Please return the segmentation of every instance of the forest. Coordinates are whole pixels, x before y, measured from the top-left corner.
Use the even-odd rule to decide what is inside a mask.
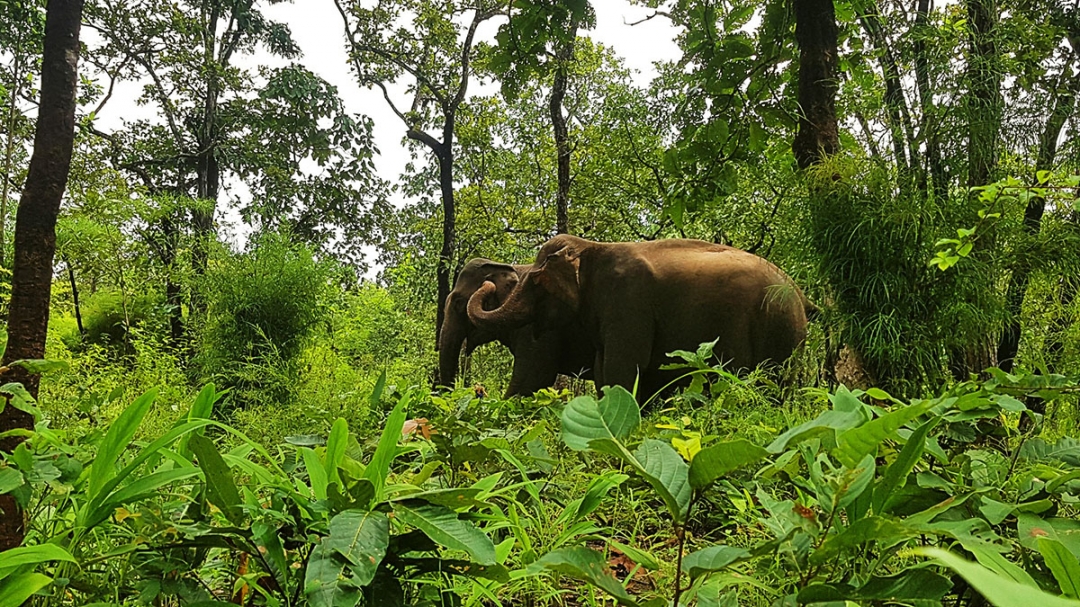
[[[0,606],[281,607],[728,607],[744,606],[1080,607],[1080,3],[1056,0],[151,0],[0,0]]]

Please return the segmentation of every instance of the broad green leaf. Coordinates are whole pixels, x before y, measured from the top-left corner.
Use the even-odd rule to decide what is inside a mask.
[[[454,510],[474,506],[482,506],[486,503],[476,498],[482,493],[481,489],[473,487],[469,488],[460,488],[440,489],[410,493],[394,498],[390,501],[415,500],[422,500],[429,503],[446,507]]]
[[[720,545],[706,548],[689,554],[684,557],[682,563],[682,571],[688,573],[692,580],[703,574],[718,571],[735,563],[751,558],[751,552],[742,548]]]
[[[717,443],[699,452],[691,462],[689,472],[689,480],[692,487],[700,490],[710,485],[717,479],[742,466],[754,463],[768,456],[769,452],[763,448],[743,439],[733,441]]]
[[[561,416],[563,441],[574,450],[584,450],[589,448],[592,441],[602,439],[618,441],[627,437],[639,425],[641,420],[639,407],[631,394],[623,388],[616,386],[607,390],[600,402],[589,396],[576,397],[564,408]]]
[[[42,563],[55,561],[78,562],[65,548],[52,544],[40,544],[31,546],[22,546],[0,552],[0,569],[9,570],[26,565],[34,565]]]
[[[652,439],[643,442],[633,454],[639,474],[659,493],[675,522],[682,522],[686,515],[692,492],[688,476],[689,468],[685,462],[668,443]]]
[[[87,495],[91,500],[99,494],[107,482],[116,475],[116,465],[123,451],[128,447],[138,428],[157,396],[157,389],[151,389],[129,405],[109,427],[107,434],[102,440],[92,464],[88,482]]]
[[[814,419],[790,429],[779,436],[766,448],[770,453],[777,454],[783,452],[788,446],[822,434],[840,432],[857,426],[867,421],[861,410],[855,411],[827,410]]]
[[[418,573],[446,573],[473,578],[491,580],[502,583],[507,583],[511,580],[510,572],[502,565],[482,565],[468,560],[433,558],[407,558],[400,558],[401,564]]]
[[[884,577],[872,577],[860,589],[841,583],[822,583],[812,584],[801,589],[798,595],[799,604],[852,601],[876,601],[896,602],[939,601],[952,590],[953,583],[947,578],[927,569],[918,568],[907,570],[894,576]]]
[[[0,494],[4,494],[8,493],[24,484],[23,474],[18,470],[12,467],[4,467],[0,469]]]
[[[857,521],[840,533],[830,537],[816,550],[809,556],[812,563],[819,564],[825,562],[844,551],[876,540],[884,548],[918,535],[918,531],[887,519],[871,516]]]
[[[495,565],[495,548],[490,538],[482,531],[470,522],[460,519],[455,512],[445,507],[421,502],[406,501],[393,503],[394,511],[397,520],[421,530],[432,540],[447,548],[466,552],[476,561],[482,565]]]
[[[914,552],[935,560],[960,574],[970,585],[995,607],[1030,607],[1035,604],[1041,607],[1080,607],[1080,602],[1051,594],[1036,588],[1031,587],[999,574],[977,563],[971,562],[947,551],[937,548],[921,548]]]
[[[34,594],[47,586],[53,581],[50,577],[37,573],[21,573],[4,578],[0,584],[0,607],[20,607]]]
[[[60,360],[34,359],[21,359],[12,362],[7,366],[19,366],[31,374],[41,374],[56,371],[66,371],[71,367],[67,362]]]
[[[1016,510],[1016,506],[1012,504],[1006,504],[983,496],[979,510],[991,525],[997,525],[1001,523]]]
[[[312,489],[316,499],[323,500],[328,498],[327,488],[329,483],[328,475],[324,467],[321,459],[313,449],[301,446],[300,451],[308,474]]]
[[[370,396],[369,397],[369,403],[372,408],[377,408],[380,402],[387,380],[386,373],[384,370],[378,378]]]
[[[838,437],[837,459],[846,466],[853,467],[866,455],[875,453],[879,445],[894,434],[898,429],[927,412],[935,405],[935,401],[929,400],[917,404],[897,409],[862,425],[842,432]]]
[[[880,515],[888,499],[896,489],[904,485],[917,462],[921,459],[925,449],[927,433],[939,423],[940,418],[935,418],[923,424],[909,436],[903,448],[886,470],[882,478],[874,488],[873,501],[873,512]]]
[[[392,411],[387,420],[375,452],[371,460],[365,469],[363,477],[371,482],[375,490],[375,501],[383,498],[383,492],[391,463],[396,454],[397,445],[400,439],[406,416],[405,408],[410,400],[407,394],[398,403]]]
[[[868,488],[875,477],[876,469],[875,459],[872,455],[868,455],[853,469],[845,470],[840,479],[840,485],[834,495],[837,509],[844,509],[860,498]],[[865,514],[865,504],[861,511]],[[853,516],[848,520],[854,520]]]
[[[345,451],[348,444],[348,426],[345,419],[339,417],[334,422],[326,445],[324,461],[324,467],[327,473],[329,483],[341,483],[338,467],[340,466],[345,456]]]
[[[969,538],[961,538],[960,542],[963,547],[974,555],[980,564],[1002,576],[1007,577],[1017,582],[1038,589],[1038,584],[1027,571],[1008,560],[997,550],[995,545],[988,545],[984,542],[974,541]]]
[[[601,553],[584,547],[574,546],[555,550],[546,554],[536,562],[534,566],[544,568],[561,573],[585,582],[602,590],[613,597],[619,605],[626,607],[637,607],[638,603],[630,596],[622,585],[607,569],[604,557]]]
[[[233,524],[239,526],[242,522],[244,517],[241,508],[241,499],[230,469],[211,440],[202,435],[194,434],[189,437],[189,446],[198,459],[198,463],[204,474],[207,490],[207,499],[221,510],[227,519]]]
[[[367,586],[372,580],[378,567],[386,553],[389,541],[389,520],[385,514],[375,511],[349,510],[334,516],[329,525],[329,534],[324,541],[328,546],[348,561],[357,584]]]
[[[1059,541],[1044,537],[1039,537],[1037,543],[1039,550],[1058,583],[1063,595],[1075,599],[1080,597],[1080,561]]]
[[[203,387],[193,403],[187,415],[187,421],[192,421],[198,419],[211,419],[213,414],[213,405],[220,396],[216,391],[214,383],[208,383]],[[183,457],[187,459],[191,459],[191,452],[188,446],[190,434],[181,438],[176,451]],[[197,431],[193,434],[201,434],[201,431]]]
[[[351,583],[350,578],[346,576],[346,565],[343,557],[339,557],[335,551],[328,546],[326,538],[311,551],[305,573],[304,590],[312,607],[354,607],[359,604],[362,598],[362,592],[359,586]]]

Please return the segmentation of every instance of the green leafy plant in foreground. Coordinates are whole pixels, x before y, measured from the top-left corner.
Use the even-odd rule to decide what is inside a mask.
[[[610,457],[648,486],[667,511],[677,544],[676,575],[670,594],[653,598],[633,596],[607,572],[604,555],[580,545],[546,553],[531,569],[559,572],[603,590],[621,605],[735,604],[743,592],[762,594],[783,605],[852,601],[938,604],[949,595],[979,594],[998,607],[1026,604],[1080,605],[1080,523],[1074,517],[1080,494],[1080,441],[1064,437],[1053,444],[1015,429],[1019,416],[1032,415],[1020,399],[1031,393],[1052,400],[1077,390],[1075,377],[1008,375],[993,368],[991,381],[963,383],[941,397],[900,402],[881,390],[851,391],[842,388],[827,397],[832,406],[813,419],[785,431],[764,448],[742,440],[719,442],[696,452],[688,464],[670,444],[652,438],[636,439],[642,420],[634,397],[620,388],[607,389],[604,398],[581,397],[570,402],[562,413],[562,439],[571,449]],[[754,497],[743,512],[706,514],[734,518],[746,541],[739,545],[709,545],[687,553],[694,517],[715,486],[722,483]],[[933,566],[935,562],[957,572],[966,582],[958,585]],[[736,472],[752,465],[758,469],[750,479]]]

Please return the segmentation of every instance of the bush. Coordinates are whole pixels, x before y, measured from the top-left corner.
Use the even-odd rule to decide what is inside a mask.
[[[269,234],[256,241],[248,252],[214,264],[207,273],[203,290],[208,304],[207,318],[200,334],[199,360],[203,376],[243,390],[269,388],[271,398],[281,398],[288,392],[290,368],[319,322],[325,319],[331,295],[332,264],[316,260],[310,249],[289,242],[283,235]]]
[[[123,349],[127,353],[132,354],[131,335],[134,330],[149,323],[161,321],[162,303],[156,293],[126,294],[112,290],[99,290],[86,298],[80,309],[83,321],[83,332],[80,336],[77,327],[67,333],[63,338],[68,347],[74,350],[78,350],[90,344]]]

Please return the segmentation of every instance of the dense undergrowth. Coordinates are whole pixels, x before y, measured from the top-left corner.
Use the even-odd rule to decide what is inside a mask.
[[[2,556],[0,604],[17,604],[29,594],[36,605],[602,605],[786,605],[840,602],[929,605],[989,600],[995,605],[1078,605],[1080,542],[1080,443],[1075,438],[1078,378],[994,372],[988,380],[964,382],[924,398],[902,403],[880,390],[781,390],[761,374],[740,379],[708,366],[709,349],[683,354],[687,371],[699,378],[684,392],[641,409],[626,391],[610,390],[603,399],[550,390],[528,399],[500,400],[475,387],[438,394],[381,376],[343,384],[319,347],[304,352],[295,393],[307,396],[283,409],[227,407],[229,396],[208,385],[196,394],[168,384],[139,396],[123,393],[146,373],[181,379],[175,360],[135,348],[127,372],[98,367],[92,376],[75,366],[46,374],[47,416],[17,394],[10,404],[37,411],[37,428],[0,469],[0,490],[15,492],[30,514],[27,546]],[[1045,417],[1027,409],[1034,398],[1046,402]]]

